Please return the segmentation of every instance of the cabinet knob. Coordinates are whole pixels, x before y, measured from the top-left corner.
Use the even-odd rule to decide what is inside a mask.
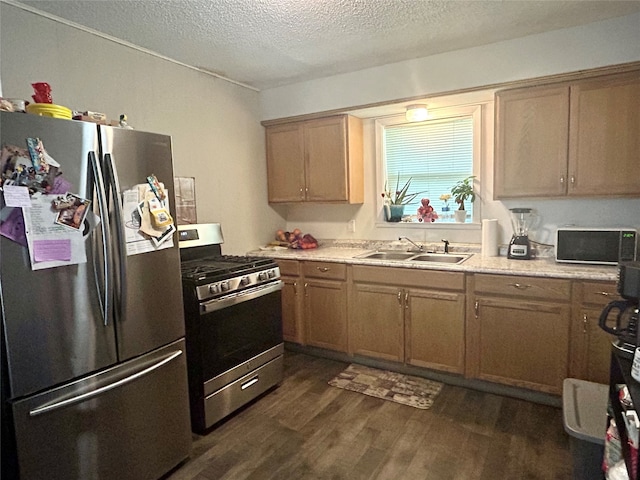
[[[329,271],[331,269],[328,267],[316,267],[319,271],[325,273]]]
[[[304,292],[305,296],[308,296],[308,292],[307,290],[308,284],[306,281],[304,284]]]
[[[570,178],[570,182],[572,185],[575,184],[575,176],[571,176]]]
[[[585,312],[583,315],[583,333],[585,334],[587,333],[588,321],[588,316]]]
[[[561,176],[560,179],[560,183],[563,184],[564,184],[565,178],[564,180],[564,176]]]

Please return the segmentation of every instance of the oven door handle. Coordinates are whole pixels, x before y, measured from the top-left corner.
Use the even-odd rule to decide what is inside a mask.
[[[200,306],[200,313],[203,314],[209,313],[215,311],[247,301],[251,300],[282,290],[283,286],[283,282],[279,280],[276,282],[270,283],[266,285],[262,285],[220,298],[211,300],[203,303]]]

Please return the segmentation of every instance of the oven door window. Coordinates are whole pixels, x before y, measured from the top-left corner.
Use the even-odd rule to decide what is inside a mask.
[[[281,314],[281,292],[277,291],[266,295],[205,314],[200,316],[200,341],[204,379],[210,379],[230,369],[283,342]]]

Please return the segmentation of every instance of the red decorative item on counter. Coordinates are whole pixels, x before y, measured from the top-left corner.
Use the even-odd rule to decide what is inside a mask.
[[[43,82],[32,83],[33,90],[34,88],[35,93],[32,97],[35,103],[45,103],[52,104],[51,89],[50,84]]]

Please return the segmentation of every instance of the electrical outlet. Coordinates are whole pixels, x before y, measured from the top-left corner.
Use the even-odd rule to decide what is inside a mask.
[[[348,232],[353,233],[356,231],[356,227],[355,220],[350,220],[348,223]]]

